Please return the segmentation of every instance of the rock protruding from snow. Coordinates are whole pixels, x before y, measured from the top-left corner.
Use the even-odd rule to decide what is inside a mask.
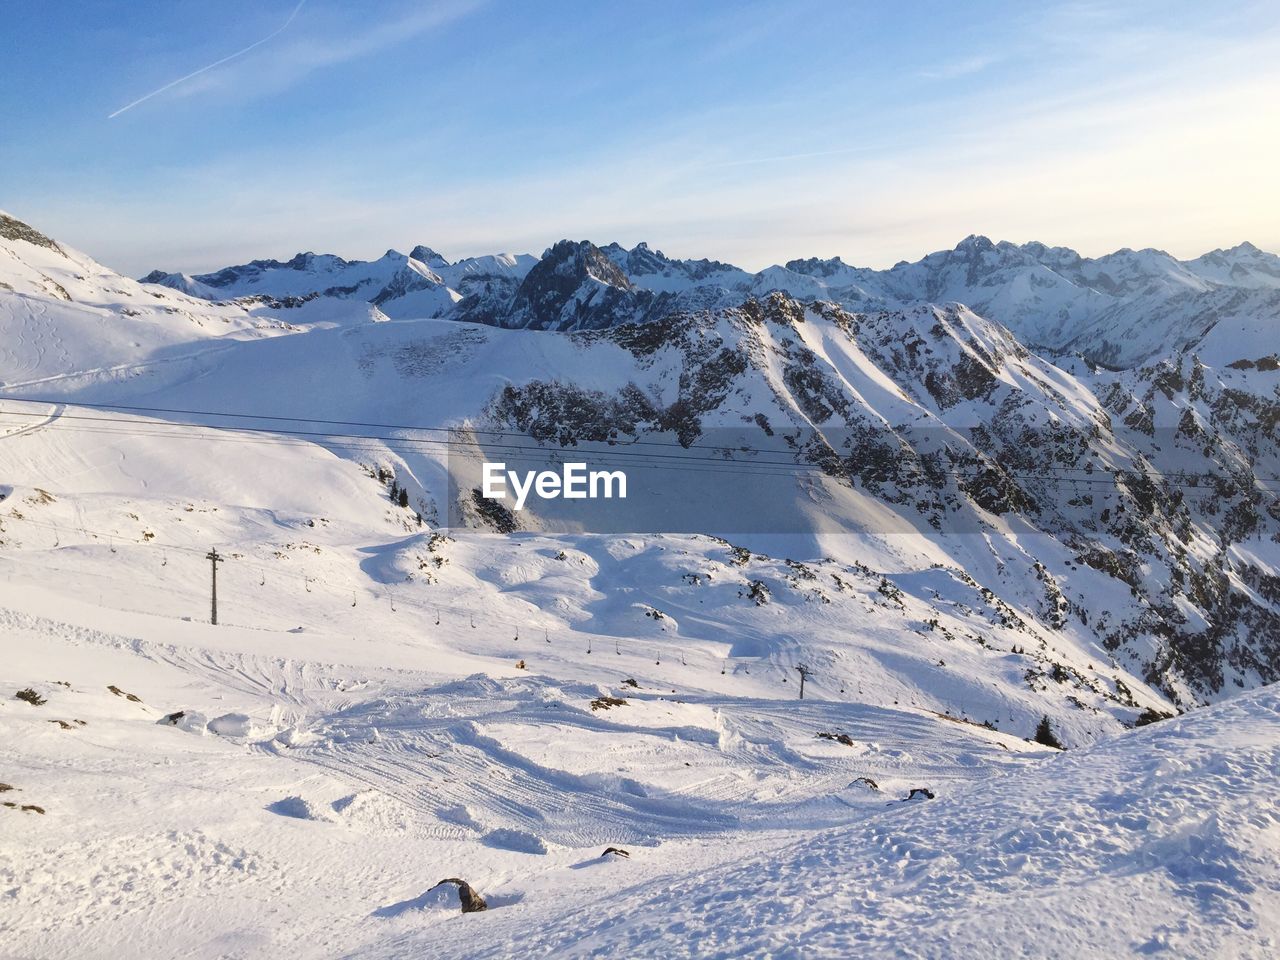
[[[186,732],[204,736],[207,730],[207,717],[200,712],[188,710],[179,710],[166,715],[157,721],[158,725],[175,727]]]
[[[41,233],[24,222],[0,211],[0,239],[23,242],[48,249],[56,253],[65,255],[63,250],[55,241]]]
[[[459,896],[462,913],[473,913],[488,910],[488,905],[484,897],[467,882],[459,878],[447,878],[438,882],[432,889],[445,885],[452,885],[456,887]]]

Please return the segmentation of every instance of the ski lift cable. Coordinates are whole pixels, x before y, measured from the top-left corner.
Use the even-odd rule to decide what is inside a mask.
[[[479,435],[533,439],[525,432],[476,427],[468,424],[454,425],[387,423],[251,413],[87,402],[72,402],[71,406],[93,410],[179,415],[230,420],[272,421],[279,423],[314,424],[384,430],[446,433],[451,439],[445,442],[466,442],[460,435]],[[0,395],[0,401],[46,405],[68,406],[66,398],[54,399]],[[614,441],[615,446],[646,446],[691,449],[677,441],[649,440]],[[277,428],[254,428],[239,426],[224,428],[244,431],[257,431],[275,434],[309,435],[301,431],[290,431]],[[370,437],[364,434],[332,433],[327,435],[339,437],[345,436],[364,439],[399,440],[407,438]],[[1057,468],[1058,472],[1093,473],[1103,468]],[[215,430],[225,427],[218,424],[189,424],[166,422],[176,426],[210,427]],[[58,419],[96,419],[63,413]],[[116,418],[110,422],[137,424],[139,420],[125,420]],[[1279,476],[1258,479],[1280,480]]]
[[[274,437],[367,441],[434,446],[480,445],[462,436],[444,440],[415,437],[392,437],[324,431],[308,431],[235,425],[179,423],[71,414],[64,414],[46,429],[75,429],[65,420],[124,425],[131,429],[121,432],[154,437],[178,437],[183,430],[230,431],[237,434],[263,434]],[[1007,474],[1014,479],[1068,481],[1073,479],[1079,483],[1123,483],[1127,473],[1165,481],[1168,485],[1201,488],[1199,481],[1219,481],[1242,486],[1235,478],[1220,473],[1156,472],[1135,465],[1131,468],[1066,468],[1052,465],[1034,473]],[[636,441],[647,445],[687,450],[698,449],[709,451],[712,455],[634,453],[616,449],[589,452],[616,459],[675,460],[674,468],[687,469],[690,464],[709,463],[740,468],[781,467],[794,471],[823,472],[818,465],[798,463],[794,459],[770,460],[756,456],[744,460],[725,455],[726,447],[694,448],[667,441]],[[495,452],[563,452],[565,448],[549,448],[534,441],[535,445],[491,444],[487,447]],[[985,471],[937,470],[937,475],[976,480],[985,475]],[[343,422],[235,414],[237,418],[296,422],[337,423]],[[380,425],[379,429],[460,431],[477,432],[463,428]],[[46,403],[50,401],[13,397],[0,397],[0,401]],[[209,417],[224,416],[217,413],[193,411],[171,411]],[[30,416],[19,411],[0,411],[0,416]],[[522,437],[527,435],[506,431],[490,431],[498,435]],[[119,409],[111,405],[83,405],[92,409]],[[1280,477],[1254,477],[1255,482],[1278,481]],[[167,412],[162,408],[154,408],[153,412]]]

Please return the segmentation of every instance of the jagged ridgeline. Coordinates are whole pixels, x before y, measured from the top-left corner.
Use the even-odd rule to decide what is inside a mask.
[[[662,318],[681,311],[736,306],[746,298],[780,291],[803,301],[826,300],[858,311],[920,303],[958,302],[1010,329],[1024,344],[1040,352],[1077,353],[1115,370],[1157,361],[1201,339],[1221,321],[1243,324],[1280,314],[1280,257],[1247,243],[1182,262],[1160,250],[1122,250],[1100,258],[1086,258],[1067,248],[999,242],[972,235],[952,249],[883,270],[850,266],[837,257],[797,259],[753,273],[720,261],[670,258],[642,243],[629,250],[615,243],[600,248],[588,241],[560,241],[538,257],[506,254],[465,258],[452,263],[429,247],[417,246],[407,255],[390,250],[376,261],[349,261],[337,256],[301,253],[286,261],[260,260],[193,277],[156,270],[143,279],[209,299],[257,297],[294,310],[320,296],[369,303],[387,318],[451,317],[506,327],[545,330],[587,330]],[[1254,362],[1276,354],[1274,342],[1257,357],[1234,358]]]

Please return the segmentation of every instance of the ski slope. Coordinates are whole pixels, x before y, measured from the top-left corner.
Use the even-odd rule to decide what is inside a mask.
[[[521,902],[484,929],[485,946],[471,949],[484,921],[468,916],[438,931],[412,932],[360,955],[391,958],[426,949],[484,957],[646,956],[724,958],[748,956],[897,956],[951,958],[992,956],[1065,957],[1136,955],[1263,958],[1274,955],[1280,933],[1275,904],[1280,885],[1280,805],[1273,792],[1280,763],[1280,690],[1273,686],[1083,751],[1004,771],[935,801],[889,805],[845,827],[759,854],[740,849],[731,863],[705,870],[694,865],[654,880],[639,873],[632,888],[594,901],[585,913],[567,890],[553,907]],[[524,933],[532,926],[540,932],[533,942]]]
[[[1049,698],[1025,686],[1026,658],[960,638],[963,624],[999,638],[970,588],[953,581],[951,606],[932,599],[946,573],[891,602],[875,578],[831,561],[847,586],[820,604],[783,560],[751,556],[741,570],[727,545],[705,537],[469,536],[434,541],[356,464],[319,445],[232,435],[218,441],[124,433],[101,436],[56,428],[74,406],[54,408],[0,442],[6,486],[0,492],[0,625],[7,645],[0,685],[0,770],[17,807],[4,809],[0,913],[8,950],[19,956],[108,957],[125,945],[145,956],[355,955],[455,917],[422,895],[439,878],[464,875],[498,907],[554,904],[562,890],[626,889],[635,875],[595,862],[605,845],[625,845],[636,857],[624,867],[656,880],[685,864],[713,864],[880,813],[920,785],[944,797],[1006,770],[1032,766],[1050,751],[1024,740],[1045,711],[1072,743],[1118,730],[1137,710],[1071,685],[1095,706],[1083,711],[1057,690]],[[209,545],[229,556],[219,572],[220,626],[207,624]],[[1164,702],[1136,678],[1098,661],[1100,691],[1122,678],[1150,705]],[[902,633],[929,612],[955,631],[952,640]],[[740,596],[749,577],[771,582],[778,603],[760,608]],[[821,666],[799,702],[794,665],[805,658]],[[1089,652],[1067,648],[1057,653],[1087,671]],[[14,697],[29,687],[47,701],[37,707]],[[713,578],[697,586],[684,578],[691,568]],[[591,709],[602,695],[626,702]],[[157,722],[182,710],[177,726]]]
[[[296,327],[249,305],[208,301],[173,289],[142,284],[114,273],[87,255],[56,242],[0,211],[0,362],[0,388],[9,391],[25,389],[69,389],[77,385],[138,376],[147,371],[182,365],[194,356],[236,340],[265,338],[292,332]]]
[[[1104,956],[1127,952],[1266,957],[1274,947],[1280,813],[1273,791],[1280,731],[1280,696],[1272,687],[1065,755],[923,711],[657,685],[656,669],[636,689],[614,682],[621,672],[539,652],[536,672],[430,643],[371,636],[355,641],[319,626],[291,633],[105,611],[57,591],[4,588],[1,616],[7,647],[0,712],[5,798],[45,812],[3,809],[0,918],[13,956],[108,958],[127,947],[148,957],[301,956],[642,956],[845,955],[988,956],[991,942],[1025,956]],[[463,915],[429,887],[445,876],[464,876],[490,900],[487,914]],[[10,698],[14,688],[34,686],[47,700],[37,707]],[[628,703],[592,712],[588,702],[608,690]],[[847,733],[851,746],[814,737],[818,729]],[[929,787],[937,799],[902,802],[913,787]],[[604,846],[624,846],[631,859],[600,858]],[[188,712],[177,728],[159,721],[179,708]]]

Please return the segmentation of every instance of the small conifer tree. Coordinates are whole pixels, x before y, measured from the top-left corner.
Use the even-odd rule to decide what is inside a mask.
[[[1062,744],[1054,732],[1050,721],[1047,715],[1043,715],[1037,727],[1034,737],[1035,742],[1057,749],[1064,749]]]

